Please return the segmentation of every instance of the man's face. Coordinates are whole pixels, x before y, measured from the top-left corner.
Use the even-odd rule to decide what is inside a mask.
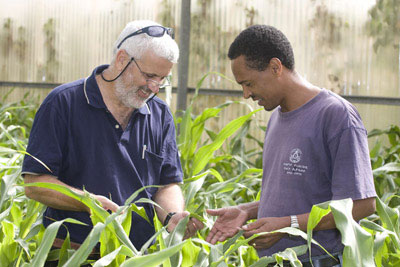
[[[164,58],[159,57],[150,51],[146,51],[140,60],[136,60],[136,63],[132,61],[128,68],[121,77],[121,79],[117,79],[116,84],[116,96],[125,106],[136,109],[143,107],[146,102],[146,100],[154,94],[158,93],[160,87],[156,84],[161,84],[171,71],[173,63]],[[131,58],[127,55],[129,59]]]
[[[245,57],[242,55],[231,61],[231,68],[235,78],[238,83],[242,86],[243,92],[243,96],[246,100],[251,97],[254,101],[258,101],[258,105],[263,106],[265,110],[270,111],[274,109],[281,104],[283,98],[279,90],[277,90],[276,81],[277,77],[273,74],[271,64],[263,71],[259,71],[254,69],[250,69],[246,64]]]

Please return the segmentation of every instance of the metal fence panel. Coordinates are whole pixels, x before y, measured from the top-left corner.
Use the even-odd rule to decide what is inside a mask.
[[[232,79],[229,61],[226,54],[230,44],[238,33],[247,26],[254,24],[270,24],[282,30],[288,37],[294,48],[297,71],[313,83],[342,94],[360,96],[400,97],[399,68],[399,46],[388,45],[375,51],[374,46],[376,39],[366,35],[366,24],[370,17],[368,11],[375,5],[375,0],[251,0],[244,1],[234,0],[192,0],[191,45],[189,68],[189,86],[194,87],[199,79],[207,72],[214,71],[220,72]],[[128,21],[139,19],[150,19],[175,28],[179,43],[180,0],[148,0],[144,1],[124,0],[0,0],[0,81],[45,82],[66,82],[88,76],[96,65],[107,63],[111,60],[112,46],[119,33]],[[369,129],[373,127],[383,128],[400,121],[400,111],[394,107],[384,108],[363,103],[362,116]],[[217,75],[210,75],[204,82],[202,87],[240,90],[240,86]],[[207,107],[215,100],[222,101],[223,97],[210,98],[204,97],[204,102],[199,103],[199,109]],[[15,96],[21,97],[28,89],[16,89],[10,99]],[[173,86],[177,84],[176,65],[173,70]],[[11,88],[3,86],[0,90],[0,97]],[[260,120],[266,121],[269,115],[264,111]],[[386,119],[380,121],[376,119],[376,114],[381,114]],[[222,118],[226,123],[229,118]]]

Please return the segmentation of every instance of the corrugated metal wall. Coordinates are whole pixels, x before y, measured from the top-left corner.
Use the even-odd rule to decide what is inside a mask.
[[[382,49],[376,54],[373,49],[373,40],[365,34],[364,26],[368,18],[368,10],[375,4],[374,0],[252,0],[245,1],[219,0],[192,0],[191,49],[189,86],[194,87],[199,79],[208,71],[219,71],[231,78],[230,63],[226,56],[229,45],[238,33],[247,26],[256,23],[273,25],[282,30],[292,43],[295,53],[297,71],[313,83],[339,93],[381,96],[400,96],[398,50],[392,48]],[[175,27],[179,43],[180,0],[0,0],[0,80],[7,81],[48,82],[67,82],[89,75],[96,65],[107,63],[111,60],[111,49],[114,41],[127,22],[138,19],[149,19]],[[359,105],[367,128],[383,128],[400,121],[400,111],[398,107],[385,108],[367,105]],[[212,74],[201,86],[206,88],[231,89],[240,89],[237,85],[218,76]],[[229,120],[247,112],[245,108],[235,106],[222,114],[219,124],[224,125]],[[226,97],[210,97],[204,96],[198,104],[198,110],[223,102]],[[265,124],[268,114],[264,112],[258,116],[260,121]],[[177,84],[177,67],[173,69],[173,85]],[[380,114],[385,118],[385,122],[369,118]],[[11,97],[19,97],[25,90],[16,90]],[[0,96],[10,88],[1,88]],[[175,108],[175,99],[171,108]]]

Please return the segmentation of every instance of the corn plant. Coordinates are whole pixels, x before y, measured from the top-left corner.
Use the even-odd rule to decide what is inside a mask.
[[[27,104],[23,101],[19,104],[0,105],[0,176],[1,180],[0,191],[0,263],[5,266],[20,265],[25,262],[33,259],[36,250],[43,236],[44,230],[39,222],[43,213],[44,209],[43,205],[35,201],[27,199],[21,186],[20,167],[27,140],[27,131],[25,127],[30,127],[34,112],[36,106]]]
[[[366,220],[362,220],[361,225],[371,233],[374,237],[374,250],[375,262],[378,267],[383,266],[399,266],[400,262],[400,192],[399,188],[400,184],[400,130],[399,126],[392,125],[388,130],[375,130],[370,132],[369,137],[387,137],[387,140],[378,139],[376,143],[370,152],[376,190],[378,195],[377,202],[377,213]],[[384,145],[384,141],[388,142],[389,146]]]
[[[284,228],[276,231],[301,236],[307,241],[307,245],[287,249],[268,257],[259,258],[254,248],[247,244],[264,232],[246,239],[241,232],[224,242],[213,245],[206,242],[205,238],[215,219],[210,217],[203,211],[207,208],[215,208],[259,200],[262,172],[260,163],[262,142],[254,139],[248,131],[254,125],[253,116],[256,111],[249,108],[249,113],[230,122],[218,132],[207,128],[208,122],[216,118],[223,108],[233,105],[245,105],[244,103],[231,101],[215,107],[206,109],[198,115],[192,114],[194,100],[185,112],[176,117],[176,124],[179,129],[178,142],[184,174],[183,190],[187,208],[192,216],[202,220],[207,226],[191,239],[182,240],[189,218],[183,219],[171,233],[167,233],[157,218],[147,218],[146,213],[138,204],[142,202],[158,205],[147,199],[136,199],[139,191],[134,193],[116,213],[109,214],[88,194],[81,196],[59,185],[40,183],[29,185],[49,188],[61,192],[82,202],[91,209],[91,217],[94,227],[78,251],[71,249],[68,234],[61,249],[51,249],[54,238],[63,221],[55,222],[45,229],[40,222],[45,207],[39,203],[25,197],[20,170],[28,135],[37,105],[28,98],[17,104],[0,104],[0,261],[2,266],[42,266],[46,260],[59,260],[59,266],[76,266],[89,263],[95,266],[224,266],[264,266],[270,263],[282,264],[284,260],[290,261],[293,266],[302,266],[297,256],[305,254],[311,243],[318,245],[312,238],[312,230],[328,212],[332,212],[337,226],[342,235],[342,242],[345,246],[344,255],[344,266],[374,266],[400,266],[399,196],[400,174],[400,133],[398,125],[385,130],[375,130],[370,133],[371,138],[379,137],[388,139],[376,143],[370,152],[377,193],[377,213],[361,221],[361,227],[351,219],[351,200],[332,201],[313,206],[310,216],[307,233],[291,228]],[[142,248],[135,248],[128,237],[132,212],[136,212],[155,225],[156,233]],[[100,242],[101,259],[95,261],[88,259],[89,252]],[[255,141],[259,146],[259,150],[245,150],[245,140]],[[67,219],[71,223],[82,223],[75,220]],[[196,88],[201,86],[204,76]]]

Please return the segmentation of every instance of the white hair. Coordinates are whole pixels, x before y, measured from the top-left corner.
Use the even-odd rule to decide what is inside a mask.
[[[129,22],[120,34],[113,46],[113,57],[112,61],[114,62],[117,54],[119,50],[124,49],[128,54],[136,59],[140,59],[146,50],[150,50],[160,57],[164,58],[173,63],[177,63],[179,56],[179,49],[177,44],[169,35],[165,33],[162,37],[152,37],[145,33],[140,34],[130,37],[123,42],[119,48],[116,48],[122,40],[127,36],[138,30],[148,26],[157,25],[161,25],[153,21],[147,20],[139,20],[135,21]]]

